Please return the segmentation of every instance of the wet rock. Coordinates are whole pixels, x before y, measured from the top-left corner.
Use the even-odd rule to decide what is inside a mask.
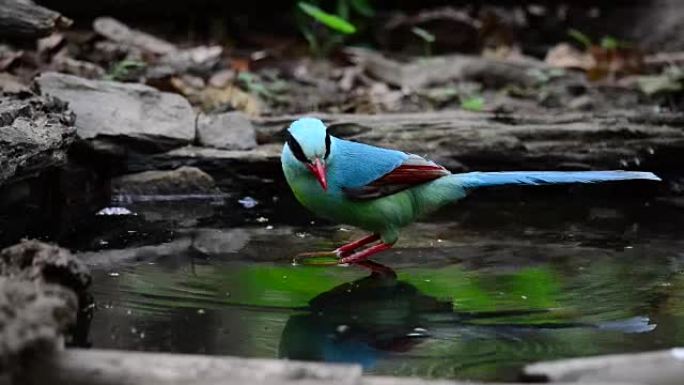
[[[27,240],[16,245],[5,249],[0,252],[0,274],[20,279],[42,283],[58,284],[71,289],[77,293],[84,292],[91,283],[90,273],[86,267],[67,250],[56,246],[33,240]]]
[[[76,321],[79,308],[79,302],[90,282],[90,276],[86,267],[66,250],[55,246],[36,241],[24,241],[19,244],[0,251],[0,320],[0,366],[13,372],[25,366],[28,361],[50,353],[63,345],[62,334]]]
[[[20,180],[49,168],[65,164],[67,150],[75,138],[74,121],[74,116],[65,103],[50,97],[30,96],[18,94],[0,96],[0,154],[0,185]]]
[[[135,214],[143,217],[145,221],[150,223],[159,222],[171,223],[178,228],[183,228],[196,227],[201,220],[216,215],[218,204],[220,197],[216,199],[207,199],[164,201],[154,200],[134,202],[129,206]]]
[[[280,153],[283,145],[277,144],[260,145],[253,149],[245,151],[235,150],[227,150],[205,147],[189,146],[178,148],[162,154],[157,154],[129,164],[130,169],[143,170],[153,168],[162,169],[175,168],[185,165],[190,165],[197,167],[210,174],[216,181],[218,185],[234,191],[238,189],[251,187],[265,188],[275,180],[282,180],[282,171],[279,165]]]
[[[15,371],[24,366],[24,362],[36,356],[46,355],[56,350],[62,346],[61,334],[75,321],[78,308],[78,301],[73,292],[59,285],[42,285],[12,277],[0,277],[0,368],[4,371]]]
[[[71,349],[56,357],[50,370],[36,371],[32,377],[33,383],[78,384],[186,384],[190,383],[203,385],[218,384],[236,385],[241,384],[307,384],[322,383],[334,385],[344,385],[361,384],[362,367],[354,365],[314,363],[269,359],[258,359],[190,354],[148,353],[90,349]]]
[[[44,73],[35,80],[43,93],[55,96],[68,102],[78,117],[76,124],[78,134],[81,138],[88,139],[100,136],[122,136],[131,139],[152,142],[167,141],[176,145],[194,141],[194,123],[195,115],[188,101],[180,95],[162,92],[144,85],[123,83],[112,81],[100,81],[84,79],[79,77],[57,73]]]
[[[209,115],[202,115],[198,118],[197,127],[198,140],[201,145],[209,147],[231,150],[247,150],[256,147],[256,135],[255,130],[250,120],[242,112],[228,112],[228,113]]]
[[[214,179],[209,175],[196,167],[181,167],[177,169],[168,171],[146,171],[134,174],[130,174],[119,177],[112,180],[112,186],[116,194],[125,195],[144,195],[148,196],[157,195],[209,195],[221,193],[216,187]]]
[[[153,261],[163,258],[175,258],[183,254],[188,251],[191,245],[191,239],[187,237],[182,237],[169,242],[153,245],[148,245],[123,249],[112,249],[96,251],[81,252],[77,254],[79,258],[90,266],[95,266],[98,268],[109,268],[131,263],[138,263],[146,261]]]
[[[249,241],[251,237],[249,232],[244,229],[236,228],[234,229],[196,229],[193,233],[193,238],[192,247],[203,254],[208,255],[220,255],[220,254],[236,252],[242,249]]]
[[[170,260],[186,257],[192,257],[200,255],[207,256],[215,256],[238,252],[244,248],[251,238],[251,233],[246,229],[226,229],[199,228],[195,229],[178,229],[176,233],[178,237],[167,242],[155,244],[142,245],[120,249],[112,249],[81,252],[76,256],[90,266],[95,266],[100,269],[105,268],[111,268],[131,263],[152,262],[159,260]]]
[[[654,352],[631,354],[620,354],[562,360],[532,364],[525,367],[525,374],[536,379],[545,379],[554,382],[588,383],[595,382],[618,383],[624,382],[657,385],[673,385],[680,384],[684,375],[684,347]]]

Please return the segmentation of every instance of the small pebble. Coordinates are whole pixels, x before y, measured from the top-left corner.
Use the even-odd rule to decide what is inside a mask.
[[[137,215],[134,213],[128,209],[123,207],[106,207],[97,212],[96,215],[101,216],[116,216]]]
[[[258,204],[258,201],[249,196],[247,196],[237,201],[245,208],[250,209],[254,207]]]

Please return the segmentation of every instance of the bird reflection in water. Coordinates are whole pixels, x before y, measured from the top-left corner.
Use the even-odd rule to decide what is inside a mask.
[[[455,311],[453,303],[423,294],[415,286],[397,279],[396,273],[390,268],[372,261],[364,261],[354,265],[370,270],[370,275],[338,286],[313,298],[304,312],[291,315],[283,331],[279,347],[279,357],[300,360],[360,364],[366,369],[372,369],[380,359],[391,354],[406,353],[428,338],[451,339],[464,337],[518,339],[522,334],[539,332],[544,329],[572,328],[583,327],[611,330],[626,333],[638,333],[652,331],[655,327],[646,316],[597,324],[574,322],[527,325],[511,324],[504,321],[508,316],[520,316],[545,313],[549,310],[526,310],[472,313]],[[478,325],[477,320],[498,318],[502,321]]]
[[[293,315],[288,321],[283,332],[279,350],[280,357],[301,360],[335,362],[358,363],[367,368],[371,368],[379,358],[390,352],[407,352],[428,336],[422,316],[430,313],[452,310],[452,304],[423,294],[413,285],[398,280],[395,272],[390,268],[371,261],[364,261],[356,265],[370,270],[370,275],[355,281],[342,284],[313,298],[306,313]]]

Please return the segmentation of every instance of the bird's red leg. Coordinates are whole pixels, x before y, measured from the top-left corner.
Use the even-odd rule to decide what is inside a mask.
[[[392,247],[392,244],[380,243],[370,247],[366,249],[355,253],[346,257],[339,259],[338,263],[342,264],[351,263],[356,263],[362,261],[375,254],[388,249]]]
[[[342,256],[357,249],[362,246],[376,241],[380,239],[380,236],[377,234],[372,234],[352,242],[346,244],[341,246],[334,251],[339,252],[339,255]]]
[[[348,254],[352,252],[360,247],[378,240],[380,236],[376,234],[372,234],[357,240],[347,243],[332,251],[307,252],[298,254],[295,256],[295,260],[310,258],[321,257],[334,257],[338,258],[343,257]]]

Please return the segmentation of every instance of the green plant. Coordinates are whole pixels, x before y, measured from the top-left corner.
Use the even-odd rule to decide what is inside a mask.
[[[471,96],[466,98],[461,101],[461,108],[465,110],[478,112],[483,110],[485,103],[485,99],[480,96]]]
[[[351,10],[364,17],[372,17],[374,13],[367,0],[337,0],[336,5],[336,13],[331,13],[318,6],[318,2],[306,2],[302,1],[297,3],[297,23],[298,27],[310,46],[310,50],[317,56],[322,56],[326,55],[335,47],[344,42],[345,37],[357,33],[357,26],[350,21]]]
[[[436,39],[434,35],[428,31],[422,28],[418,27],[412,27],[411,32],[423,40],[424,44],[424,52],[426,56],[432,56],[432,46]]]
[[[580,31],[576,29],[569,29],[567,33],[572,38],[582,45],[585,49],[589,49],[593,44],[592,40],[587,35]]]
[[[621,41],[616,38],[612,36],[607,35],[602,37],[599,46],[605,50],[615,50],[619,48],[627,48],[632,45],[624,41]],[[587,50],[596,45],[589,36],[582,32],[576,29],[569,29],[567,33],[572,38],[582,45],[586,51]]]
[[[322,24],[335,31],[345,34],[352,34],[356,32],[356,27],[352,24],[343,18],[344,14],[340,16],[328,13],[318,7],[306,2],[299,2],[298,5],[303,12]],[[339,1],[340,4],[347,4],[343,1]],[[342,11],[342,13],[348,13],[348,11]],[[340,12],[340,8],[338,6],[338,12]],[[343,7],[342,9],[347,9]]]
[[[145,63],[135,60],[131,60],[125,59],[114,64],[104,77],[105,80],[114,80],[118,81],[127,78],[131,71],[143,68],[145,67]]]
[[[647,95],[652,96],[658,94],[672,94],[681,92],[684,88],[684,68],[673,66],[669,66],[661,74],[653,75],[646,75],[638,77],[637,83],[640,90]]]

